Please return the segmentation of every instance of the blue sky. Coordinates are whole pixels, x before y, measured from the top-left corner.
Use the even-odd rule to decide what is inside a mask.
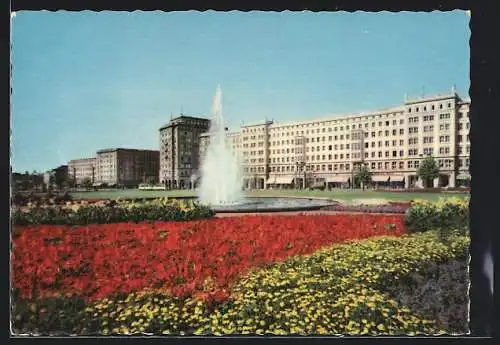
[[[235,130],[241,122],[254,122],[266,118],[282,122],[350,112],[366,111],[402,104],[405,92],[411,95],[429,94],[448,92],[454,83],[460,95],[467,96],[469,85],[469,18],[464,11],[422,13],[402,12],[357,13],[267,12],[175,12],[18,12],[12,21],[12,164],[15,171],[47,170],[74,159],[93,156],[98,149],[112,147],[159,149],[158,128],[169,120],[171,114],[208,115],[217,84],[221,84],[224,115],[230,127]]]

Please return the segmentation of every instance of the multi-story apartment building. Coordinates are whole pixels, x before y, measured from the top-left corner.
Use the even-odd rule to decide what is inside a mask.
[[[94,156],[93,158],[75,159],[68,162],[68,175],[69,179],[75,183],[75,184],[80,185],[83,181],[87,179],[94,183],[95,183],[96,167],[96,159]]]
[[[233,155],[240,157],[241,155],[241,143],[240,145],[241,133],[239,132],[231,132],[226,129],[226,144],[233,153]],[[199,156],[200,164],[202,164],[207,150],[211,140],[212,135],[208,132],[200,134],[199,149]]]
[[[160,155],[159,151],[153,150],[146,150],[119,148],[98,150],[95,165],[96,169],[96,184],[118,185],[129,186],[135,186],[141,183],[151,182],[158,183],[159,159]]]
[[[230,132],[226,127],[226,144],[241,166],[242,161],[241,140],[241,132]],[[197,176],[201,178],[202,172],[202,165],[208,148],[212,137],[211,133],[207,132],[200,135],[199,156],[199,160],[200,164]]]
[[[241,159],[243,167],[243,186],[246,188],[254,188],[261,189],[266,188],[266,181],[272,183],[266,180],[269,176],[272,159],[272,151],[271,147],[273,135],[271,135],[273,122],[266,120],[258,123],[242,125],[240,141]],[[287,177],[283,176],[273,176],[272,178],[277,177],[284,181]],[[292,145],[289,140],[288,145]],[[277,181],[273,179],[273,184]]]
[[[433,181],[436,187],[463,185],[469,181],[470,147],[469,133],[470,123],[470,100],[464,100],[453,90],[448,94],[410,99],[405,98],[402,105],[375,111],[320,119],[291,122],[282,124],[266,120],[258,123],[242,125],[240,131],[227,133],[228,142],[241,161],[244,187],[264,189],[269,188],[304,188],[318,183],[332,187],[348,184],[353,179],[357,169],[366,165],[372,173],[373,182],[380,185],[398,185],[402,187],[417,187],[422,185],[416,174],[422,160],[429,155],[435,157],[440,169],[440,176]],[[162,159],[161,178],[171,186],[185,187],[193,174],[199,175],[199,167],[210,141],[210,134],[206,132],[210,123],[206,119],[179,117],[160,129]]]
[[[256,188],[296,186],[310,186],[315,183],[321,183],[333,186],[351,181],[357,168],[364,164],[373,173],[373,182],[384,184],[390,183],[408,187],[420,186],[421,182],[417,179],[417,171],[422,160],[429,155],[434,156],[440,166],[440,176],[434,181],[434,185],[454,187],[457,181],[462,184],[471,177],[468,172],[470,148],[469,133],[470,101],[462,100],[453,89],[449,94],[405,100],[403,105],[374,112],[281,124],[270,121],[263,122],[259,124],[243,126],[241,130],[241,148],[243,157],[244,185],[249,186],[249,181],[256,180]]]
[[[159,129],[160,135],[160,180],[168,189],[173,188],[184,188],[192,184],[197,178],[200,162],[199,149],[200,151],[200,135],[208,131],[210,124],[210,120],[205,118],[195,117],[182,115],[171,120],[164,126]]]

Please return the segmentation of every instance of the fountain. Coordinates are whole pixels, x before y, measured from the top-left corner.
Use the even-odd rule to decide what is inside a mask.
[[[243,199],[242,190],[242,183],[240,165],[237,159],[230,148],[226,140],[226,128],[222,114],[221,90],[218,86],[213,102],[212,111],[212,118],[209,132],[210,134],[210,140],[204,160],[202,164],[202,172],[199,198],[202,203],[212,205],[231,205],[241,203]]]
[[[201,166],[201,182],[198,199],[202,203],[208,205],[217,212],[259,212],[282,211],[293,211],[319,209],[325,206],[332,205],[333,201],[320,199],[275,197],[271,198],[265,197],[260,198],[250,197],[245,197],[242,191],[242,178],[241,165],[238,159],[238,155],[234,155],[226,138],[226,128],[222,112],[221,88],[217,87],[212,107],[212,118],[209,132],[210,136],[209,144]]]

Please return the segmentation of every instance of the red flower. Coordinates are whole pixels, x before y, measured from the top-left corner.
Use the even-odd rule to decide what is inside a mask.
[[[387,234],[397,236],[405,233],[402,215],[301,215],[297,216],[248,216],[223,218],[186,222],[127,223],[91,225],[79,227],[57,226],[41,226],[20,228],[20,236],[14,239],[12,260],[13,270],[13,285],[20,290],[22,298],[30,298],[33,291],[39,295],[58,293],[76,293],[90,300],[122,292],[126,293],[151,288],[167,288],[175,295],[193,295],[215,300],[227,298],[230,287],[235,280],[254,266],[281,260],[293,255],[311,254],[321,247],[348,240],[360,239]],[[206,281],[211,281],[211,293],[206,290]]]

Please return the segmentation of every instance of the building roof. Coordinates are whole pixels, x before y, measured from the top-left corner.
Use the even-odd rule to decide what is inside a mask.
[[[241,127],[254,127],[258,126],[269,125],[273,124],[274,121],[272,120],[261,120],[254,122],[245,124],[243,123],[242,122]]]
[[[143,149],[122,148],[121,148],[109,148],[105,149],[102,149],[97,151],[97,154],[111,152],[119,151],[140,152],[158,152],[159,154],[159,150]]]
[[[419,103],[420,103],[443,100],[447,99],[456,98],[460,101],[462,101],[458,94],[454,92],[449,93],[445,94],[440,94],[429,96],[416,97],[409,99],[405,99],[405,100],[404,104],[407,105]]]
[[[179,116],[171,119],[168,123],[160,127],[159,130],[170,127],[171,126],[176,123],[182,123],[184,119],[185,120],[192,120],[203,121],[209,123],[210,121],[210,119],[203,117],[188,116],[183,114]]]
[[[55,172],[59,170],[66,170],[68,169],[68,165],[61,165],[51,170],[53,172]]]
[[[97,159],[95,157],[91,157],[89,158],[83,158],[70,160],[69,163],[74,163],[83,162]]]
[[[394,106],[396,107],[384,108],[373,111],[365,112],[363,111],[355,113],[341,114],[333,114],[306,120],[302,120],[282,122],[275,122],[269,126],[272,128],[287,126],[301,125],[306,124],[310,124],[320,122],[340,121],[344,120],[348,120],[359,117],[372,116],[386,114],[391,113],[395,113],[404,111],[404,107],[400,106]]]

